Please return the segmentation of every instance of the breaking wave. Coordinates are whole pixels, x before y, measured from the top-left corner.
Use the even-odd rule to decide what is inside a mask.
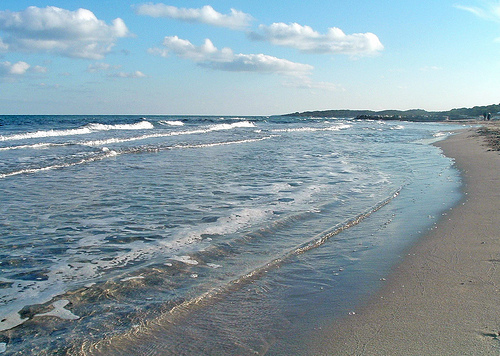
[[[154,128],[153,124],[147,121],[143,121],[133,124],[125,124],[109,125],[97,123],[91,123],[79,128],[63,130],[42,130],[34,132],[30,132],[8,135],[0,135],[0,141],[20,140],[27,139],[51,137],[82,135],[88,134],[100,131],[119,130],[145,130]]]
[[[77,161],[66,162],[49,166],[32,168],[28,168],[6,173],[0,173],[0,179],[23,174],[31,174],[46,171],[65,168],[94,162],[109,158],[115,157],[120,155],[127,154],[151,152],[158,152],[166,150],[179,149],[188,149],[205,148],[229,145],[237,144],[241,144],[261,141],[269,139],[276,136],[267,136],[262,138],[238,140],[232,141],[207,143],[205,144],[181,144],[170,146],[149,146],[135,147],[119,150],[111,150],[107,147],[103,147],[101,153],[93,156],[84,158]]]

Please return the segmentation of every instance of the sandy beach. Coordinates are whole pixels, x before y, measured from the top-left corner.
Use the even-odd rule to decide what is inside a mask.
[[[343,320],[319,332],[310,349],[311,354],[318,355],[500,355],[500,153],[488,147],[486,137],[471,129],[463,131],[437,144],[447,156],[453,158],[464,179],[464,200],[446,214],[433,230],[408,251],[402,263],[395,267],[388,277],[382,290],[365,306]]]

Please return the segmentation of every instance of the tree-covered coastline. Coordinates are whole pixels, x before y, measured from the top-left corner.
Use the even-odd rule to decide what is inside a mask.
[[[500,118],[500,103],[486,106],[476,106],[472,108],[457,108],[447,111],[428,111],[420,109],[415,109],[403,111],[399,110],[385,110],[381,111],[363,110],[336,110],[314,111],[298,112],[284,115],[282,116],[305,117],[317,117],[340,118],[374,119],[391,120],[424,121],[468,120],[469,119],[483,119],[487,118],[489,113],[490,118]]]

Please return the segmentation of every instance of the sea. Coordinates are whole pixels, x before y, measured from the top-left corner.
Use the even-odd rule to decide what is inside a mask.
[[[432,229],[462,197],[460,173],[433,143],[464,127],[459,124],[361,120],[340,118],[197,116],[0,116],[0,355],[306,355],[309,341],[323,327],[351,315],[381,287],[392,267],[400,261],[418,238]]]

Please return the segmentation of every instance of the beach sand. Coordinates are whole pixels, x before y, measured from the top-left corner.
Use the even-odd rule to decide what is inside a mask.
[[[354,314],[321,330],[308,348],[311,355],[500,355],[500,153],[487,147],[485,136],[479,136],[476,128],[462,132],[436,144],[449,157],[453,158],[464,179],[464,199],[444,216],[434,229],[409,250],[402,263],[396,266],[388,277],[382,290],[369,302]]]

